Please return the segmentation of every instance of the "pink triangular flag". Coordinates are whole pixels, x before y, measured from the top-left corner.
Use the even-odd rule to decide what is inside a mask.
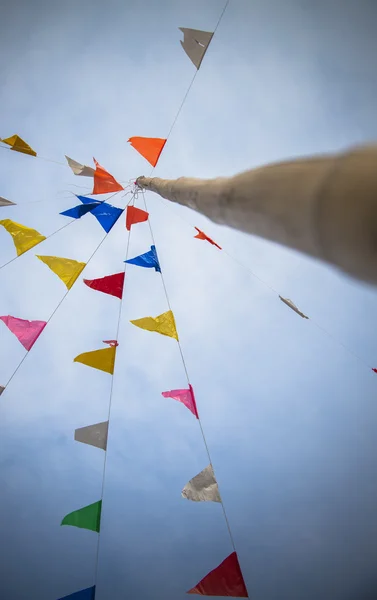
[[[31,349],[37,339],[47,324],[47,322],[35,320],[36,321],[30,321],[18,318],[9,315],[7,316],[0,316],[0,318],[9,329],[18,339],[27,351]]]
[[[182,403],[199,419],[194,393],[192,386],[189,383],[189,389],[183,389],[173,390],[165,392],[162,392],[163,397],[167,398],[171,398],[176,400]]]

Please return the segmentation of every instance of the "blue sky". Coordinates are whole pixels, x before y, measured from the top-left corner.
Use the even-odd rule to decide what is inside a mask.
[[[347,599],[375,597],[377,462],[375,435],[377,378],[367,366],[377,366],[375,323],[376,291],[300,254],[216,225],[196,213],[146,195],[158,251],[204,429],[250,596],[258,600]],[[230,175],[266,162],[337,149],[376,138],[377,44],[375,33],[377,11],[374,1],[231,1],[154,174],[164,177]],[[93,156],[121,182],[150,172],[150,166],[126,142],[131,135],[165,137],[195,70],[181,48],[179,26],[213,30],[224,5],[222,1],[141,1],[136,4],[118,0],[53,3],[37,0],[33,3],[16,1],[3,9],[0,27],[0,137],[18,133],[43,156],[64,163],[64,154],[89,165]],[[154,271],[128,267],[111,412],[96,600],[184,600],[185,592],[232,551],[220,505],[188,502],[180,497],[182,486],[208,463],[197,422],[183,406],[161,397],[161,391],[186,386],[185,377],[175,341],[134,328],[128,320],[168,310],[159,277]],[[111,376],[72,362],[78,353],[97,348],[115,336],[120,301],[93,291],[77,281],[0,401],[0,526],[2,545],[0,596],[6,600],[54,600],[93,584],[97,539],[96,533],[59,525],[65,514],[100,499],[104,456],[101,450],[73,442],[73,429],[107,419]],[[89,214],[0,271],[0,313],[31,319],[47,319],[65,292],[64,285],[33,255],[50,254],[86,261],[102,237],[102,229]],[[19,206],[1,209],[1,218],[10,218],[49,234],[67,222],[58,212],[73,206],[72,192],[85,193],[90,186],[61,165],[2,150],[0,158],[0,195],[17,202]],[[121,271],[127,237],[122,217],[83,273],[89,279]],[[0,330],[0,383],[7,381],[24,354],[19,342],[2,326]],[[132,230],[130,257],[147,250],[151,242],[147,223]],[[286,307],[251,271],[281,294],[292,299],[312,320],[304,321]],[[193,238],[193,224],[204,230],[247,268],[213,247]],[[0,231],[1,264],[16,254],[8,233]]]

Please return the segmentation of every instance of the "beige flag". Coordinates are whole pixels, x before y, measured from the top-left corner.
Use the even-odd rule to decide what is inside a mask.
[[[279,295],[279,297],[283,303],[284,303],[289,307],[295,312],[303,318],[308,319],[310,318],[305,315],[305,314],[301,312],[293,302],[292,300],[284,298],[283,297]]]
[[[2,197],[0,197],[0,207],[3,206],[9,206],[17,204],[13,202],[6,199]]]
[[[213,33],[204,31],[180,27],[179,29],[184,33],[184,41],[181,40],[181,44],[186,53],[198,70],[213,36]]]
[[[95,172],[94,169],[88,166],[82,164],[72,159],[65,155],[65,157],[67,161],[69,166],[72,170],[74,174],[80,176],[93,177]]]
[[[216,479],[213,470],[212,465],[210,464],[186,484],[182,491],[182,497],[194,501],[206,501],[221,502],[221,499]]]

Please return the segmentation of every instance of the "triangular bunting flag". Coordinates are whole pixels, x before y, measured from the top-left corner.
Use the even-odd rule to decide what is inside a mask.
[[[8,328],[18,339],[27,351],[31,349],[37,339],[47,324],[47,322],[35,320],[36,321],[31,321],[18,318],[9,315],[7,316],[0,316],[0,318]]]
[[[158,160],[165,145],[167,140],[166,139],[158,138],[139,137],[135,136],[128,139],[134,149],[136,149],[154,168],[157,164]]]
[[[86,352],[79,355],[74,358],[74,362],[78,362],[90,367],[112,374],[113,374],[114,370],[115,359],[116,353],[116,347],[110,347],[102,349]]]
[[[198,234],[194,236],[196,238],[207,241],[211,244],[215,246],[219,249],[221,250],[222,248],[209,237],[206,234],[196,227],[195,228],[198,232]]]
[[[133,206],[127,206],[126,221],[126,229],[129,230],[131,229],[131,225],[147,221],[149,216],[149,213],[141,209],[137,208]]]
[[[86,265],[86,263],[76,261],[71,259],[52,256],[45,256],[37,255],[35,256],[48,266],[63,282],[69,291]]]
[[[376,368],[372,368],[372,371],[376,373],[377,373],[377,369]]]
[[[283,298],[283,297],[279,295],[279,297],[283,303],[284,303],[295,312],[300,316],[305,319],[309,319],[309,317],[308,317],[300,311],[299,310],[295,304],[289,299]]]
[[[101,500],[92,504],[70,513],[65,516],[61,523],[62,526],[67,525],[99,532],[100,530],[101,511],[102,505],[102,500]]]
[[[124,272],[115,274],[96,279],[91,280],[83,279],[83,282],[89,287],[93,289],[116,297],[122,299],[125,274]]]
[[[8,206],[15,205],[17,204],[13,202],[6,199],[2,197],[0,197],[0,207],[3,206]]]
[[[12,150],[27,154],[34,156],[37,156],[37,153],[21,138],[17,134],[5,139],[0,139],[0,141],[10,146]]]
[[[47,238],[34,229],[25,226],[15,222],[9,219],[3,219],[5,220],[0,220],[0,224],[8,231],[13,238],[13,240],[18,256],[22,254],[46,239]]]
[[[84,165],[81,164],[65,155],[65,157],[67,161],[69,166],[72,170],[75,175],[80,176],[93,177],[95,172],[94,169],[88,166]]]
[[[60,213],[58,214],[69,217],[76,219],[80,218],[97,207],[100,202],[96,201],[91,202],[93,203],[78,205]]]
[[[189,389],[183,389],[175,390],[164,392],[162,392],[162,396],[166,398],[171,398],[176,400],[180,402],[186,406],[197,418],[199,418],[193,389],[191,385],[189,385]]]
[[[95,200],[95,199],[80,195],[76,195],[77,198],[84,204],[96,203],[97,204],[102,204],[103,202],[99,200]]]
[[[90,212],[97,220],[105,231],[109,233],[112,228],[122,213],[124,209],[120,209],[102,201],[101,203]]]
[[[132,259],[125,260],[126,263],[131,264],[142,267],[151,268],[155,268],[156,271],[161,272],[161,270],[155,246],[151,245],[151,250],[147,252]]]
[[[169,337],[172,337],[178,341],[178,335],[177,331],[174,317],[173,312],[170,310],[154,318],[152,317],[147,317],[135,320],[131,320],[130,322],[139,328],[147,330],[152,332],[156,332]]]
[[[113,176],[109,173],[94,159],[93,159],[96,166],[96,169],[94,173],[94,185],[92,194],[94,195],[106,193],[112,193],[124,190],[124,188],[117,182]]]
[[[217,567],[208,574],[193,588],[186,593],[190,594],[194,594],[206,596],[213,596],[243,598],[248,598],[248,595],[239,564],[236,552],[233,552]]]
[[[118,341],[116,340],[103,340],[103,343],[107,344],[111,347],[118,347],[119,345]]]
[[[214,475],[212,465],[210,464],[197,475],[188,482],[183,489],[181,495],[186,499],[198,502],[205,501],[221,502],[221,499],[217,482]]]
[[[64,597],[59,599],[60,600],[95,600],[95,592],[96,586],[92,586],[92,587],[84,589]]]
[[[5,386],[0,386],[0,396],[2,394],[5,389]]]
[[[202,61],[209,45],[214,34],[213,32],[209,32],[180,27],[178,28],[184,33],[184,40],[180,42],[182,47],[194,65],[199,69]]]
[[[76,429],[75,432],[74,439],[79,442],[97,447],[106,451],[107,447],[108,427],[109,421],[103,422]]]

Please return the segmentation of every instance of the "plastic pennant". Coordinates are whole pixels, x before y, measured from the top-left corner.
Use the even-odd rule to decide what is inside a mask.
[[[63,282],[69,291],[87,264],[85,263],[70,259],[61,257],[36,255],[36,257],[48,266]]]
[[[107,448],[108,430],[109,421],[106,421],[79,428],[75,430],[74,439],[79,442],[97,447],[106,451]]]
[[[167,140],[162,138],[155,138],[141,137],[135,136],[128,139],[128,141],[132,146],[136,150],[154,167],[156,166],[162,151],[165,145]]]
[[[171,398],[177,400],[183,404],[199,419],[194,393],[192,386],[189,383],[189,389],[183,389],[173,390],[165,392],[162,392],[162,396],[166,398]]]
[[[9,315],[7,316],[0,316],[0,318],[8,328],[17,338],[26,350],[29,351],[32,347],[40,335],[47,324],[47,322],[37,320],[31,321],[18,318]]]
[[[126,221],[126,229],[129,230],[131,229],[131,225],[147,221],[149,216],[149,213],[141,209],[129,205],[127,206]]]
[[[2,197],[0,197],[0,207],[5,206],[10,206],[15,205],[17,204],[13,202]]]
[[[372,371],[375,373],[377,373],[377,368],[372,368]]]
[[[5,389],[5,386],[1,386],[0,384],[0,396],[1,396]]]
[[[119,345],[118,341],[116,340],[103,340],[103,343],[107,344],[111,347],[118,347]]]
[[[307,316],[298,309],[297,307],[290,299],[284,298],[283,297],[279,295],[280,300],[295,312],[300,316],[305,319],[309,319],[309,317]]]
[[[92,203],[101,204],[102,202],[103,201],[93,199],[86,196],[78,195],[75,196],[84,204],[88,204]]]
[[[101,514],[102,504],[102,500],[101,500],[72,512],[66,515],[61,522],[61,526],[67,525],[85,529],[93,531],[99,533],[100,529]]]
[[[116,297],[122,300],[125,275],[126,273],[122,272],[100,278],[91,280],[83,279],[83,282],[89,287],[93,289]]]
[[[199,228],[195,227],[195,228],[198,232],[198,234],[194,236],[195,238],[207,241],[211,244],[215,246],[219,249],[222,250],[222,248],[215,242],[202,231]]]
[[[95,217],[105,231],[109,233],[112,228],[122,214],[124,210],[113,206],[109,204],[104,202],[100,202],[95,208],[91,210],[91,214]]]
[[[83,165],[65,155],[65,157],[67,161],[69,166],[75,175],[79,176],[94,177],[95,170],[89,166]]]
[[[8,138],[0,139],[0,141],[10,146],[11,146],[11,150],[17,151],[26,154],[36,157],[37,153],[21,138],[16,134]]]
[[[152,245],[150,251],[140,255],[132,259],[129,259],[124,262],[138,266],[148,268],[154,268],[156,272],[161,272],[161,270],[157,254],[156,249],[154,245]]]
[[[95,159],[93,159],[96,166],[94,174],[94,185],[92,194],[94,195],[106,193],[112,193],[124,190],[123,186],[120,185],[111,174],[104,169]]]
[[[186,484],[181,493],[182,497],[195,502],[211,501],[220,503],[221,499],[216,479],[213,470],[211,463],[197,475],[194,477]]]
[[[129,321],[134,325],[138,327],[152,332],[156,332],[166,336],[171,337],[179,341],[173,312],[170,310],[156,317],[146,317],[139,319]]]
[[[95,592],[96,586],[92,586],[92,587],[84,589],[66,596],[59,599],[57,600],[95,600]]]
[[[18,257],[19,256],[33,247],[46,239],[46,237],[41,234],[36,230],[15,222],[9,219],[0,220],[0,224],[4,227],[13,238],[13,240]]]
[[[180,31],[182,31],[184,35],[184,40],[180,42],[182,47],[196,68],[199,69],[205,54],[214,34],[213,32],[209,32],[187,28],[179,27]]]
[[[90,367],[106,372],[113,375],[114,370],[116,351],[116,347],[110,347],[102,349],[86,352],[79,355],[74,358],[74,362],[78,362]]]
[[[241,598],[248,598],[248,594],[239,564],[236,552],[233,552],[217,567],[205,576],[194,588],[190,589],[187,593],[205,596],[213,596]]]
[[[99,205],[101,203],[98,201],[94,201],[91,203],[78,205],[60,213],[58,214],[69,217],[76,219],[79,219],[86,214],[91,211]]]

